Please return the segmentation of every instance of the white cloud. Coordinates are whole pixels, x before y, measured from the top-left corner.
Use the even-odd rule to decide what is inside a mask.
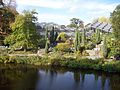
[[[96,11],[94,10],[99,11],[100,10],[101,12],[101,10],[105,11],[109,11],[110,12],[114,10],[115,8],[119,3],[108,4],[97,2],[91,2],[93,1],[89,2],[85,2],[81,1],[83,2],[80,1],[76,3],[75,3],[72,5],[71,6],[69,10],[71,12],[75,12],[73,13],[78,12],[81,10],[87,10],[85,11],[91,10]]]
[[[17,3],[21,5],[35,6],[42,7],[51,8],[58,9],[65,8],[69,2],[66,1],[68,0],[17,0]]]
[[[96,18],[100,16],[105,16],[109,17],[110,13],[111,12],[112,12],[119,3],[113,3],[99,2],[96,0],[86,0],[88,1],[82,0],[17,0],[18,7],[20,5],[33,6],[34,8],[34,6],[53,9],[59,10],[63,10],[62,12],[62,13],[58,14],[59,13],[52,14],[52,12],[50,13],[48,13],[44,11],[44,13],[40,13],[41,12],[39,11],[40,15],[39,13],[39,16],[38,16],[40,23],[41,21],[52,22],[57,22],[58,24],[61,23],[65,24],[67,23],[68,25],[70,18],[77,17],[75,18],[79,17],[77,18],[81,17],[79,18],[86,21],[84,22],[87,22],[94,18]],[[65,13],[64,14],[63,12],[65,9]]]
[[[107,4],[95,1],[86,1],[86,2],[83,0],[17,0],[17,3],[21,5],[35,6],[42,7],[57,9],[66,9],[71,13],[76,13],[81,11],[82,10],[87,10],[85,11],[90,10],[96,11],[94,10],[98,10],[102,11],[100,10],[106,11],[106,10],[110,12],[114,10],[114,8],[120,3],[117,3]]]
[[[66,15],[53,14],[46,13],[42,14],[39,14],[38,17],[38,21],[41,22],[55,22],[59,24],[69,24],[71,18],[73,18],[73,16],[69,15],[70,16]]]

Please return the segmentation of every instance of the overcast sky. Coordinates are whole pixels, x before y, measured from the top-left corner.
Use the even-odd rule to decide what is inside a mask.
[[[60,24],[67,24],[65,25],[69,24],[70,21],[69,20],[74,17],[77,18],[78,18],[84,21],[85,23],[85,24],[90,22],[94,19],[102,16],[109,17],[111,12],[113,11],[118,4],[120,4],[120,0],[16,0],[17,2],[17,9],[20,13],[21,12],[24,10],[29,10],[36,9],[36,10],[38,13],[38,21],[41,22],[54,22]]]

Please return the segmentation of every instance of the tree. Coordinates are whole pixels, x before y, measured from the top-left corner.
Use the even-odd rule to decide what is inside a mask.
[[[44,29],[46,30],[45,33],[45,40],[47,40],[48,36],[48,28]]]
[[[111,12],[111,21],[114,35],[116,40],[120,40],[120,5],[118,5],[113,12],[112,14]]]
[[[22,47],[24,50],[25,52],[27,49],[28,48],[36,48],[38,46],[39,36],[37,32],[36,26],[35,24],[37,20],[37,18],[35,16],[36,12],[34,11],[24,11],[22,15],[17,15],[17,16],[14,23],[11,25],[13,31],[12,34],[7,37],[6,36],[5,43],[9,43],[13,48],[18,48]]]
[[[86,34],[84,33],[86,33],[85,30],[86,29],[83,29],[82,34],[82,46],[85,46],[86,38]]]
[[[103,45],[103,49],[102,47],[103,53],[103,57],[106,58],[107,58],[108,53],[107,48],[106,36],[104,36]]]
[[[107,22],[105,23],[110,23],[110,18],[108,18],[103,16],[98,18],[93,19],[92,23],[101,22],[99,23]]]
[[[54,39],[54,41],[56,41],[58,36],[58,32],[55,32]]]
[[[0,5],[8,7],[11,6],[15,7],[16,3],[16,0],[0,0]]]
[[[100,34],[100,30],[98,29],[96,29],[96,35],[95,33],[96,40],[96,44],[100,43],[101,39]]]
[[[50,36],[49,41],[50,39],[50,44],[54,43],[54,27],[52,27],[52,30],[50,32]]]
[[[15,18],[15,17],[18,13],[16,10],[16,4],[15,0],[0,0],[0,41],[2,45],[3,43],[3,41],[6,36],[11,33],[12,29],[11,31],[10,24],[14,22]]]
[[[51,29],[49,36],[50,43],[53,47],[55,44],[56,40],[58,36],[58,33],[56,32],[54,27],[52,27],[52,31]]]
[[[81,46],[80,45],[81,41],[80,32],[77,30],[76,29],[75,35],[75,39],[74,43],[75,51],[79,51]]]
[[[84,26],[83,21],[77,18],[73,18],[69,20],[71,21],[70,25],[67,26],[71,27],[78,28],[80,27],[83,28]]]
[[[4,6],[3,0],[0,0],[0,6]]]
[[[45,53],[48,53],[49,51],[49,45],[50,43],[48,38],[47,37],[45,48]]]
[[[110,22],[109,18],[107,18],[103,16],[98,18],[98,22],[105,22],[110,23]]]
[[[75,35],[75,39],[74,43],[75,51],[78,51],[77,46],[78,48],[78,31],[76,29]]]
[[[110,19],[112,24],[113,32],[115,38],[114,43],[114,47],[117,55],[119,53],[120,55],[120,5],[118,5],[113,12],[112,14],[111,12],[111,16]]]

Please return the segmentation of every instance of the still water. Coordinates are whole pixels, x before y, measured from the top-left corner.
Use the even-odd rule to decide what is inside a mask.
[[[59,68],[53,67],[55,68],[45,67],[30,66],[24,65],[8,65],[10,64],[4,65],[0,64],[0,90],[120,90],[120,74],[113,74],[101,72],[86,70],[72,70],[63,68]]]

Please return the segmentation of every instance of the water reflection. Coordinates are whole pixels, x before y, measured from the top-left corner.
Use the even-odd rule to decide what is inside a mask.
[[[36,85],[36,90],[120,90],[120,79],[119,74],[113,74],[100,72],[92,71],[88,70],[90,71],[80,70],[74,70],[76,71],[70,70],[69,71],[62,69],[62,71],[59,67],[59,69],[53,69],[46,72],[43,68],[43,70],[40,69],[39,71],[39,75],[40,79],[38,79],[37,86]]]
[[[0,65],[0,90],[35,90],[35,87],[38,75],[37,72],[38,74],[38,70],[32,67],[25,66],[21,65]]]
[[[1,65],[0,63],[0,90],[120,90],[120,74],[113,74],[101,72],[92,71],[88,70],[69,70],[64,68],[60,68],[40,67],[31,66],[19,65]]]

